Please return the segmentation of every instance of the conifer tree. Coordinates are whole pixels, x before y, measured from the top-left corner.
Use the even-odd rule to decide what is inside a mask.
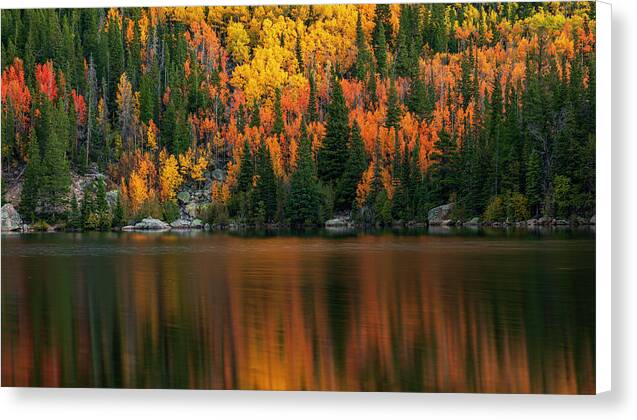
[[[356,40],[357,54],[355,68],[355,76],[360,81],[364,81],[367,75],[370,71],[371,55],[366,42],[362,26],[362,16],[360,12],[358,14],[356,29]]]
[[[239,172],[237,186],[237,191],[247,192],[251,188],[254,174],[254,166],[251,149],[247,139],[245,139],[243,146],[243,153],[241,159]]]
[[[28,159],[27,165],[25,171],[25,177],[21,193],[20,211],[27,220],[33,222],[38,205],[40,189],[41,162],[40,155],[40,147],[33,127],[29,134]]]
[[[319,117],[318,118],[317,97],[317,92],[315,79],[314,72],[310,72],[309,82],[310,90],[309,95],[308,108],[307,113],[309,122],[313,122],[318,121]]]
[[[264,222],[270,222],[274,220],[277,208],[277,181],[272,162],[270,152],[264,141],[260,145],[257,152],[256,173],[257,178],[255,187],[253,193],[253,208],[256,211],[263,211]]]
[[[390,86],[388,98],[387,103],[387,111],[385,123],[385,126],[389,128],[393,127],[398,130],[402,113],[400,106],[400,102],[397,91],[394,79],[392,78],[390,82]]]
[[[315,166],[312,158],[311,143],[307,135],[306,126],[302,121],[301,136],[296,170],[293,172],[290,183],[290,191],[287,204],[287,214],[290,220],[291,224],[296,226],[317,224],[319,220],[319,212],[321,200],[317,175]]]
[[[377,71],[383,79],[387,76],[388,72],[387,49],[387,44],[385,36],[385,30],[381,21],[379,24],[378,34],[375,40],[374,49],[376,61],[376,67]]]
[[[274,109],[275,115],[275,119],[273,127],[273,133],[279,135],[283,133],[284,128],[284,124],[282,111],[281,104],[281,91],[277,88],[275,91]]]
[[[345,165],[345,161],[342,157],[347,155],[347,146],[349,134],[348,119],[348,111],[341,85],[338,79],[334,75],[332,85],[332,97],[329,105],[328,112],[326,134],[321,147],[318,152],[318,164],[319,176],[324,182],[334,185],[342,175]]]
[[[346,210],[351,208],[356,195],[356,190],[362,175],[368,165],[363,141],[361,137],[360,130],[358,123],[354,122],[352,127],[349,148],[349,154],[343,175],[337,184],[335,202],[335,206],[337,210]]]

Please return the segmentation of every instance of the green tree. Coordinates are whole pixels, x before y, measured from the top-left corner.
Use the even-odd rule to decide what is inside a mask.
[[[296,171],[293,172],[290,183],[290,191],[287,204],[287,214],[292,225],[298,226],[305,225],[312,225],[319,222],[319,213],[321,201],[317,174],[312,155],[311,142],[307,135],[305,124],[303,121]]]
[[[385,126],[389,128],[392,127],[398,130],[400,125],[400,121],[402,114],[400,106],[400,99],[399,99],[394,79],[392,78],[390,82],[390,86],[387,103],[387,111],[385,123]]]
[[[35,131],[32,127],[29,134],[28,159],[27,165],[25,169],[25,177],[21,193],[20,211],[25,218],[31,222],[34,222],[35,213],[37,209],[39,200],[41,176],[41,169],[40,148],[38,140],[35,134]]]
[[[334,185],[342,175],[345,165],[345,159],[342,157],[347,156],[347,144],[349,135],[348,118],[348,110],[339,80],[334,76],[332,85],[333,89],[331,101],[328,110],[326,134],[321,147],[318,152],[318,169],[319,177],[325,182]]]
[[[358,124],[354,122],[352,127],[348,159],[342,176],[337,184],[336,191],[335,206],[337,210],[346,210],[351,208],[356,195],[356,190],[362,175],[367,167],[368,163],[363,142]]]
[[[252,196],[253,209],[258,216],[262,216],[263,222],[270,222],[274,220],[277,208],[277,181],[272,162],[270,152],[264,141],[259,146],[256,158],[256,172],[257,178],[255,187]],[[262,217],[256,217],[258,220]]]
[[[277,88],[275,91],[274,109],[275,113],[275,118],[273,128],[273,133],[279,135],[283,133],[284,127],[283,115],[281,105],[281,91]]]

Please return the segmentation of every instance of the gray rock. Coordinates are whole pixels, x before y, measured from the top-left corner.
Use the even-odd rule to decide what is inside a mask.
[[[345,228],[350,226],[350,222],[347,219],[343,218],[335,218],[329,220],[325,222],[325,227],[328,228]]]
[[[208,231],[211,230],[211,225],[208,223],[207,222],[204,226],[204,230]]]
[[[557,219],[556,221],[555,219],[555,224],[559,226],[564,226],[569,225],[569,222],[566,220],[561,219]]]
[[[442,205],[431,209],[428,213],[428,221],[430,225],[441,225],[444,221],[449,219],[450,215],[454,208],[455,204],[453,203],[447,203],[449,204]]]
[[[448,219],[441,221],[440,225],[445,226],[450,226],[454,225],[454,224],[453,220],[449,219]]]
[[[135,230],[170,230],[170,225],[165,222],[161,220],[155,219],[151,217],[148,217],[139,222],[135,224]]]
[[[190,202],[190,193],[187,191],[182,191],[177,194],[177,200],[180,202],[185,204]]]
[[[526,221],[526,224],[529,226],[536,226],[538,223],[537,219],[533,218]]]
[[[593,215],[590,220],[589,222],[591,225],[595,225],[596,223],[596,217],[597,216]]]
[[[117,205],[118,198],[119,192],[118,190],[111,190],[106,193],[106,200],[108,205],[111,210],[115,208]]]
[[[120,229],[123,231],[132,231],[136,230],[135,226],[131,225],[126,225],[128,226],[124,226]]]
[[[193,229],[201,229],[205,226],[204,225],[201,219],[194,219],[191,223],[190,227]]]
[[[548,225],[552,224],[553,220],[551,218],[544,216],[543,216],[539,219],[538,220],[538,224],[543,225]]]
[[[191,223],[189,220],[183,219],[180,218],[170,223],[170,226],[175,229],[188,229],[191,227]]]
[[[475,217],[473,218],[467,222],[466,223],[467,225],[472,226],[476,226],[480,224],[480,220],[479,217]]]
[[[1,231],[14,231],[22,229],[22,219],[18,211],[14,208],[12,204],[8,203],[1,207]]]
[[[185,206],[185,212],[189,217],[193,218],[197,218],[199,215],[202,206],[196,203],[190,203]]]
[[[221,169],[216,169],[212,171],[211,176],[213,179],[218,181],[222,182],[225,180],[226,176],[225,172]]]

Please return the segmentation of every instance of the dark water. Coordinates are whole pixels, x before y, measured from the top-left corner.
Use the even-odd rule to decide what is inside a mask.
[[[594,393],[595,387],[595,266],[594,233],[565,231],[556,233],[471,233],[411,235],[369,234],[335,237],[262,236],[214,234],[160,234],[124,233],[2,235],[2,385],[7,386],[117,387],[310,390],[556,393]]]

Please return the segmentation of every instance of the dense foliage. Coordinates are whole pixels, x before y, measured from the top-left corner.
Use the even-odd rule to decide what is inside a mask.
[[[174,213],[176,194],[184,184],[209,186],[215,214],[250,223],[280,222],[298,225],[319,223],[336,213],[351,212],[356,219],[373,223],[424,219],[429,208],[455,200],[457,217],[485,216],[494,220],[546,215],[563,217],[592,214],[595,206],[595,3],[564,3],[389,5],[354,5],[23,10],[2,10],[2,172],[19,173],[24,179],[19,209],[27,219],[65,219],[78,226],[97,227],[153,213]],[[86,194],[90,203],[76,204],[69,188],[71,174],[96,170],[107,173],[107,185],[96,185]],[[117,209],[106,218],[101,190],[119,188]],[[214,181],[208,174],[219,168],[226,176]]]

